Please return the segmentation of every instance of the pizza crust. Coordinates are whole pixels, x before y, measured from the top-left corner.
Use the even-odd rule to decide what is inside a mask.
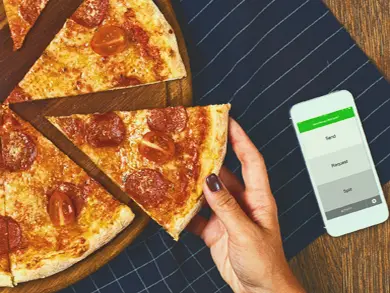
[[[166,41],[169,45],[168,46],[174,51],[174,56],[170,56],[165,52],[161,52],[162,56],[168,67],[171,71],[170,77],[165,81],[175,80],[183,78],[187,76],[187,73],[182,59],[180,53],[175,33],[170,34],[166,34]],[[150,12],[154,17],[158,19],[160,25],[163,29],[161,30],[165,32],[174,31],[173,29],[155,3],[151,0],[151,6],[153,11]]]
[[[25,269],[13,270],[12,272],[14,279],[14,284],[47,277],[53,275],[66,269],[85,258],[109,242],[126,227],[131,223],[134,218],[133,212],[126,206],[120,206],[120,209],[117,214],[117,219],[109,226],[101,230],[99,234],[92,235],[89,239],[89,248],[81,257],[70,259],[64,255],[58,254],[54,257],[43,260],[41,267],[32,269]]]
[[[0,272],[0,287],[13,287],[12,279],[10,274],[2,272]]]
[[[196,193],[193,193],[190,198],[194,203],[188,206],[188,210],[181,214],[185,216],[179,215],[166,227],[169,234],[176,240],[178,240],[180,234],[192,219],[200,210],[204,201],[204,197],[202,191],[203,184],[207,176],[213,173],[219,174],[221,168],[226,154],[229,117],[230,104],[226,104],[222,105],[215,105],[209,106],[209,115],[211,123],[209,132],[205,140],[207,142],[202,151],[200,162],[201,166],[200,174],[196,186]]]

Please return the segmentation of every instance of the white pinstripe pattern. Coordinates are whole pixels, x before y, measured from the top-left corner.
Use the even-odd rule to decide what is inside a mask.
[[[378,166],[383,162],[390,157],[390,153],[384,157],[377,165]]]
[[[162,274],[159,266],[150,249],[148,245],[146,244],[148,243],[145,243],[145,247],[146,247],[150,255],[153,259],[154,264],[155,264],[162,281],[163,281],[166,287],[168,288],[169,292],[173,293],[171,289],[167,283],[164,276]]]
[[[282,134],[288,129],[291,127],[291,123],[289,123],[289,124],[274,136],[269,140],[264,145],[259,148],[259,151],[261,151],[266,148],[269,144]]]
[[[252,24],[267,8],[273,4],[276,0],[272,0],[269,4],[260,11],[248,24],[235,35],[232,38],[217,54],[213,57],[211,61],[209,61],[207,65],[202,69],[194,75],[194,80],[218,58],[227,47],[229,47],[230,44]]]
[[[73,285],[70,286],[73,292],[76,293],[78,292],[76,291]]]
[[[281,186],[274,192],[274,196],[281,190],[286,186],[293,181],[307,169],[305,168],[302,169],[296,174],[292,177],[285,183]]]
[[[328,14],[329,10],[327,12],[317,19],[317,20],[307,27],[293,39],[283,47],[280,49],[273,55],[262,64],[243,85],[239,87],[229,100],[232,101],[240,91],[246,87],[253,79],[262,68],[270,61],[275,57],[288,46],[292,43],[304,33],[324,17]],[[321,44],[321,46],[328,40],[327,38],[324,43]],[[305,59],[301,59],[302,62]],[[318,49],[317,47],[315,50]]]
[[[286,158],[292,154],[297,148],[298,150],[298,146],[295,147],[291,150],[284,156],[273,165],[270,167],[269,167],[267,171],[269,172],[274,168],[281,162]]]
[[[286,99],[271,111],[248,130],[248,134],[249,133],[262,122],[286,103],[307,86],[324,72],[327,70],[335,63],[344,56],[355,47],[356,47],[356,44],[353,44],[345,51],[334,60],[330,63],[318,73],[302,86]],[[247,112],[250,108],[251,105],[261,96],[263,92],[262,93],[258,95],[252,100],[248,106],[244,111],[238,118],[239,119],[243,117]]]
[[[364,91],[357,96],[355,100],[357,100],[367,92],[374,86],[383,79],[385,78],[382,76],[379,78],[373,83]]]
[[[111,263],[108,263],[108,267],[111,273],[115,279],[115,280],[119,287],[122,293],[126,293],[125,292],[122,287],[120,283],[117,278],[117,277],[112,268],[110,264]]]
[[[287,19],[294,15],[300,8],[304,6],[307,2],[306,2],[291,13],[284,19],[276,25],[259,39],[259,41],[245,54],[241,57],[225,75],[222,79],[201,97],[199,101],[206,97],[221,85],[226,79],[235,69],[238,65],[248,57],[266,37],[275,29]],[[330,13],[327,11],[304,29],[299,33],[291,40],[270,57],[262,64],[259,67],[251,76],[233,95],[233,97],[237,95],[237,93],[243,89],[246,85],[250,83],[256,74],[270,61],[274,58],[287,47],[291,44],[308,30],[312,27],[328,14]]]
[[[354,71],[350,74],[343,80],[333,88],[330,92],[332,92],[339,88],[339,86],[343,84],[358,72],[362,68],[371,62],[368,60],[365,62]]]
[[[327,38],[311,51],[307,54],[293,66],[290,69],[285,72],[280,76],[273,82],[262,91],[258,96],[260,96],[266,91],[274,85],[285,76],[298,66],[309,57],[326,43],[332,38],[336,35],[341,31],[344,29],[342,28],[340,28],[337,30],[331,35]],[[228,101],[231,103],[233,101],[234,97],[233,97]],[[240,119],[242,115],[241,115],[237,118]]]
[[[156,283],[155,283],[148,287],[147,288],[143,280],[140,276],[138,272],[139,269],[154,261],[155,260],[152,260],[138,267],[135,267],[128,254],[126,250],[125,249],[125,253],[130,263],[133,267],[133,270],[132,270],[121,276],[117,278],[119,280],[135,272],[140,279],[146,289],[147,293],[149,288],[157,284],[160,280]],[[188,261],[194,257],[199,253],[208,247],[206,246],[202,246],[201,248],[186,259],[181,263],[181,266]],[[90,293],[93,293],[100,292],[99,290],[104,288],[110,285],[115,282],[117,281],[115,280],[110,282],[99,288],[96,285],[96,290]],[[180,267],[175,270],[166,276],[164,277],[167,278],[169,277],[178,271],[182,269]],[[166,252],[159,254],[162,255],[166,253]],[[172,246],[169,250],[170,251],[172,250]],[[154,258],[157,259],[157,258],[158,257]]]
[[[219,21],[218,22],[213,28],[209,30],[209,32],[195,45],[198,46],[214,31],[220,24],[243,4],[246,0],[243,0],[239,3],[231,10]]]
[[[160,233],[159,235],[161,240],[163,244],[167,250],[169,249],[165,241],[161,235]],[[183,271],[182,271],[180,266],[179,265],[179,269],[183,276],[187,284],[189,284],[189,282]],[[176,258],[170,250],[170,253],[173,259],[177,262],[177,259]],[[196,293],[193,287],[191,286],[190,285],[191,290],[195,293]]]
[[[194,283],[205,275],[207,274],[214,269],[216,269],[216,266],[215,265],[200,275],[196,278],[184,288],[178,293],[180,293],[184,292],[190,285],[194,284]]]
[[[100,293],[100,290],[97,285],[95,281],[90,274],[89,277],[91,280],[93,284],[96,289],[94,292],[99,292]]]
[[[128,254],[127,250],[125,248],[125,254],[130,263],[133,268],[133,271],[131,272],[135,272],[142,284],[144,288],[145,291],[146,289],[146,292],[149,292],[144,281],[138,271],[139,269],[140,268],[136,268],[133,262]],[[121,277],[117,278],[118,281],[122,278],[127,275],[127,274],[126,274]],[[108,283],[103,287],[110,285],[112,282]],[[129,274],[131,273],[127,273]]]
[[[146,290],[154,286],[162,281],[167,282],[164,280],[171,276],[175,273],[180,270],[180,267],[178,268],[166,276],[161,279],[163,280],[159,280],[145,288],[135,293],[141,293]],[[186,286],[181,292],[183,291],[194,284],[197,279],[195,279]],[[200,275],[200,277],[203,276],[209,272],[209,270]],[[193,255],[188,258],[190,259],[195,256],[193,256]]]
[[[370,141],[370,144],[374,142],[382,135],[390,128],[390,126],[387,127],[376,136]]]
[[[379,109],[390,101],[390,99],[388,99],[381,104],[369,114],[362,120],[364,122],[379,110]]]
[[[217,292],[223,289],[228,286],[225,282],[225,284],[223,286],[218,289],[218,291],[215,291]],[[214,293],[215,293],[216,292],[214,292]]]
[[[279,215],[278,218],[280,218],[284,216],[286,214],[302,201],[304,199],[313,192],[312,190],[304,194],[301,198],[288,208]]]
[[[317,212],[307,220],[296,229],[293,232],[283,239],[283,243],[285,243],[287,241],[297,232],[304,226],[308,223],[314,218],[320,214],[320,212]]]
[[[219,291],[218,287],[212,278],[207,274],[207,276],[211,282],[215,287],[217,289],[216,293],[217,292]],[[202,265],[195,256],[194,258],[195,260],[200,267],[203,271],[204,272],[206,271]],[[187,245],[183,242],[184,247],[185,247],[190,254],[192,254],[191,250],[189,249]]]
[[[188,25],[189,24],[192,22],[203,12],[214,2],[214,0],[210,0],[208,3],[208,4],[205,5],[195,16],[188,21]]]

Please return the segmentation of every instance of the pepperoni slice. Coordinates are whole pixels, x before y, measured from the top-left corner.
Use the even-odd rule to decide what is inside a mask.
[[[51,195],[49,201],[48,210],[50,218],[52,222],[55,226],[65,226],[70,225],[76,222],[76,211],[72,201],[66,193],[59,190],[55,190]]]
[[[13,131],[3,135],[1,138],[1,151],[3,162],[5,168],[10,171],[14,171],[27,170],[32,165],[36,158],[37,154],[37,150],[35,142],[31,136],[20,131]]]
[[[173,140],[169,136],[165,134],[160,132],[156,132],[152,131],[145,134],[138,146],[140,153],[149,160],[161,164],[165,163],[169,161],[174,157],[175,153],[175,145]]]
[[[31,25],[33,25],[37,19],[40,13],[41,9],[41,7],[45,4],[45,0],[22,0],[22,1],[19,6],[19,13],[23,19]]]
[[[64,182],[60,184],[59,184],[56,190],[64,193],[70,198],[75,209],[75,215],[77,218],[80,214],[82,210],[85,205],[85,200],[82,188],[81,188],[74,184],[68,182]]]
[[[91,47],[94,52],[102,56],[108,56],[117,54],[125,50],[127,46],[128,42],[125,30],[118,26],[111,25],[107,25],[99,28],[94,35],[91,41]]]
[[[108,113],[102,114],[94,114],[90,120],[86,128],[86,137],[87,141],[91,146],[96,147],[112,147],[119,146],[125,138],[126,133],[126,129],[124,124],[120,117],[116,114],[112,112]]]
[[[8,252],[8,248],[7,231],[7,222],[5,217],[4,216],[0,216],[0,255],[5,254]]]
[[[19,224],[13,219],[9,217],[7,217],[8,227],[9,251],[13,251],[19,248],[20,248],[22,241],[22,232]]]
[[[14,88],[14,89],[10,94],[6,100],[6,102],[11,103],[18,103],[27,101],[31,100],[31,96],[26,93],[23,89],[18,86]]]
[[[118,87],[124,87],[137,85],[141,84],[141,80],[134,76],[128,76],[120,75],[118,79],[115,80],[115,86]]]
[[[84,144],[85,140],[85,127],[84,122],[82,119],[78,118],[64,117],[60,117],[57,121],[59,125],[64,132],[76,145],[80,145]]]
[[[109,0],[85,0],[75,12],[72,16],[71,19],[77,23],[83,26],[88,28],[92,28],[97,26],[102,23],[107,14],[109,6]]]
[[[22,242],[22,234],[21,229],[19,225],[15,220],[10,217],[8,217],[0,216],[0,255],[4,254],[19,248]]]
[[[133,199],[146,208],[155,208],[159,206],[163,201],[167,195],[168,190],[170,186],[170,182],[166,180],[160,172],[155,170],[149,169],[142,169],[132,172],[127,178],[125,184],[125,190]]]
[[[186,127],[188,119],[187,113],[185,108],[181,106],[182,107],[174,107],[162,109],[155,109],[151,110],[147,121],[150,129],[152,130],[169,133],[178,132],[183,131]]]
[[[8,112],[4,112],[2,116],[1,114],[1,125],[5,131],[7,131],[21,128],[21,124],[20,123],[15,117],[12,113]]]

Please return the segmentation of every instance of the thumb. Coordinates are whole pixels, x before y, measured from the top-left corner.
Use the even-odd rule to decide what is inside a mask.
[[[213,174],[207,177],[203,189],[205,197],[210,207],[221,221],[225,227],[229,235],[233,235],[239,233],[242,229],[240,228],[247,227],[251,224],[251,221],[242,209],[234,197],[230,193],[226,188],[217,175]]]

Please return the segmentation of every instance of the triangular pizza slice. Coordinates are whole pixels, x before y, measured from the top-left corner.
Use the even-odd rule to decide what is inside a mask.
[[[180,233],[199,210],[202,204],[202,186],[206,177],[212,173],[218,173],[223,162],[226,150],[229,105],[214,105],[203,107],[174,107],[162,109],[143,110],[131,112],[113,112],[101,114],[79,115],[73,115],[65,117],[49,117],[48,119],[77,146],[89,156],[95,164],[115,182],[156,221],[165,228],[174,239],[178,239]]]
[[[8,224],[8,249],[11,271],[14,284],[49,276],[65,269],[84,258],[111,240],[133,220],[134,216],[129,207],[117,201],[102,187],[87,175],[85,171],[76,164],[29,124],[18,117],[9,108],[3,107],[1,113],[1,125],[0,129],[1,145],[1,188],[5,198],[5,214]]]
[[[187,75],[180,55],[175,35],[173,30],[152,0],[85,0],[72,16],[68,19],[63,27],[9,97],[8,102],[15,102],[77,95],[122,88],[130,87],[181,78]]]
[[[32,27],[35,23],[42,11],[45,7],[49,0],[3,0],[4,6],[8,21],[12,38],[14,43],[14,50],[17,50],[22,47],[25,38],[27,34]]]

